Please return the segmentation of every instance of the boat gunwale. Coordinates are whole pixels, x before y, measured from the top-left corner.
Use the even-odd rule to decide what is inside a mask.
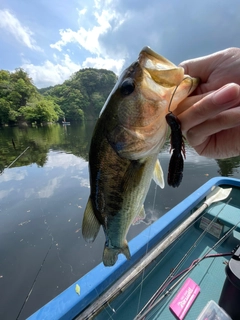
[[[118,262],[112,267],[105,267],[102,262],[94,268],[41,308],[28,318],[30,320],[49,319],[73,319],[83,312],[91,303],[114,284],[118,279],[146,254],[146,249],[150,250],[187,216],[191,210],[197,206],[215,187],[222,185],[240,187],[240,180],[234,178],[222,177],[216,177],[211,179],[196,190],[181,202],[170,210],[129,242],[130,249],[132,257],[128,261],[123,255],[119,255]],[[80,296],[75,291],[76,283],[80,286]]]

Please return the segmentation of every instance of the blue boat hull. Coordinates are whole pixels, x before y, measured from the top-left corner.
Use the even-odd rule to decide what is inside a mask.
[[[142,232],[129,243],[132,256],[130,260],[126,260],[124,256],[120,255],[117,263],[112,267],[106,268],[102,263],[100,264],[47,304],[27,319],[34,320],[47,319],[51,320],[58,319],[73,319],[83,311],[86,307],[90,305],[104,292],[110,287],[123,275],[141,259],[146,253],[154,247],[171,231],[175,228],[189,216],[194,208],[209,194],[213,187],[225,185],[230,186],[240,187],[240,181],[236,179],[220,177],[221,178],[214,178],[210,180],[175,207]],[[80,286],[80,294],[76,294],[76,285]],[[164,317],[160,319],[166,319]]]

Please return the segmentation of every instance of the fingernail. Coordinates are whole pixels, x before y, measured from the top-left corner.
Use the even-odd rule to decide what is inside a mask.
[[[212,98],[214,103],[218,105],[226,104],[227,103],[233,101],[239,97],[239,93],[240,93],[238,84],[232,83],[226,85],[214,93]]]

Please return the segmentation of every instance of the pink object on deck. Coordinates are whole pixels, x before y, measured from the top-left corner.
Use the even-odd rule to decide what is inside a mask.
[[[193,303],[200,291],[200,288],[192,279],[188,278],[183,285],[171,303],[169,307],[169,308],[174,315],[175,315],[177,319],[182,320],[183,320]]]

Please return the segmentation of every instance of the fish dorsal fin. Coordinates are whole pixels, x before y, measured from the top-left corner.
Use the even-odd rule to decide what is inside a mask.
[[[162,170],[159,160],[157,160],[155,166],[153,174],[153,178],[156,184],[160,186],[159,187],[163,189],[165,187],[164,178],[163,170]]]
[[[90,197],[89,197],[85,210],[82,225],[82,234],[84,239],[88,242],[93,242],[95,239],[99,231],[100,225],[100,224],[94,213],[91,200]]]

